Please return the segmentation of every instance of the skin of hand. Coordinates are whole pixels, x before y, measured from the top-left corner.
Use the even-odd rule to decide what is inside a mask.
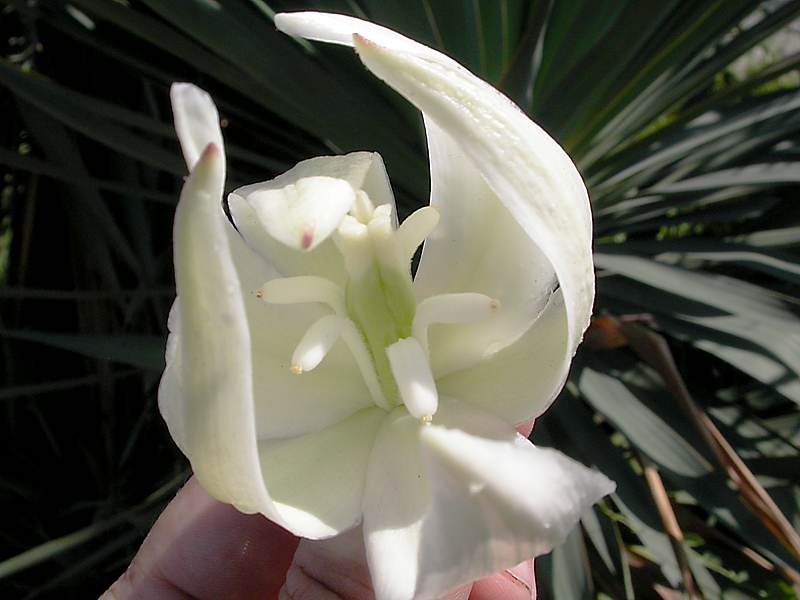
[[[373,600],[360,527],[330,540],[317,541],[301,540],[259,514],[247,515],[208,496],[193,477],[179,492],[158,519],[125,573],[101,596],[100,600]],[[532,559],[509,570],[501,572],[449,593],[443,600],[536,600]],[[523,434],[530,433],[532,422],[517,428]]]

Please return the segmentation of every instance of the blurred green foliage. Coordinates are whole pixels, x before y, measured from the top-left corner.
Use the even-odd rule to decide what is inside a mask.
[[[540,598],[797,598],[800,581],[800,331],[799,308],[800,180],[797,1],[587,0],[223,0],[3,0],[0,28],[4,59],[0,59],[0,169],[0,319],[4,386],[0,393],[0,596],[30,598],[86,597],[99,594],[124,568],[152,521],[189,472],[158,416],[155,395],[172,296],[171,223],[184,169],[173,133],[167,91],[172,80],[192,81],[209,90],[220,105],[230,161],[229,186],[266,179],[311,156],[369,148],[384,155],[403,216],[427,201],[426,157],[420,115],[365,71],[350,50],[296,41],[275,31],[270,18],[279,10],[320,9],[369,18],[446,52],[503,90],[565,146],[585,176],[594,205],[598,278],[597,319],[588,333],[563,396],[537,425],[532,438],[600,468],[619,483],[617,494],[587,514],[564,546],[538,561]]]

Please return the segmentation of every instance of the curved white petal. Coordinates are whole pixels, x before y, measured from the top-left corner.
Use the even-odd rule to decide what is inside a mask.
[[[259,215],[258,196],[265,191],[282,188],[296,183],[301,179],[312,177],[328,177],[347,181],[355,191],[362,190],[367,193],[374,204],[390,204],[394,209],[395,203],[383,162],[379,154],[368,152],[356,152],[345,155],[318,157],[302,161],[285,173],[270,181],[243,186],[229,195],[228,201],[233,221],[249,245],[274,266],[282,276],[311,275],[323,276],[342,285],[346,280],[346,273],[341,256],[331,240],[327,239],[309,252],[298,252],[277,241],[263,226],[263,218]]]
[[[569,339],[564,335],[567,325],[567,316],[561,290],[557,290],[552,296],[547,306],[531,327],[522,337],[487,360],[471,368],[452,373],[436,380],[441,394],[458,398],[492,412],[511,424],[522,423],[543,413],[557,397],[568,375],[570,363],[564,358],[569,356]]]
[[[437,60],[388,50],[363,38],[355,43],[360,57],[367,67],[419,108],[425,116],[455,141],[516,221],[537,245],[552,265],[563,293],[568,322],[568,353],[564,360],[571,358],[589,322],[594,294],[594,275],[591,251],[592,227],[589,201],[585,186],[573,163],[560,146],[508,99],[489,85],[449,60]]]
[[[437,60],[443,59],[455,62],[426,46],[384,27],[352,17],[339,14],[303,11],[297,12],[280,13],[275,16],[275,27],[285,33],[317,41],[349,46],[353,47],[353,34],[358,33],[388,48],[411,53]]]
[[[365,497],[364,530],[367,557],[378,600],[434,599],[455,587],[546,552],[562,542],[586,508],[614,489],[614,484],[598,472],[589,469],[553,450],[536,448],[506,424],[490,414],[454,401],[444,400],[432,425],[426,426],[399,411],[392,413],[378,433],[367,477]]]
[[[426,119],[431,175],[431,205],[438,209],[441,216],[439,225],[426,240],[414,282],[415,292],[419,300],[447,292],[479,292],[499,300],[499,308],[491,317],[465,325],[443,325],[432,328],[430,338],[431,354],[434,372],[437,377],[471,366],[493,355],[519,338],[531,325],[543,309],[555,285],[555,275],[548,259],[502,204],[481,175],[451,137],[430,120]]]
[[[343,348],[330,352],[327,369],[319,368],[315,379],[297,379],[288,371],[292,348],[308,325],[326,311],[321,306],[269,306],[256,298],[255,291],[278,273],[247,246],[225,217],[221,203],[225,169],[222,150],[213,143],[208,144],[185,184],[175,217],[174,243],[177,298],[170,316],[170,337],[165,371],[159,390],[159,406],[174,438],[191,462],[199,481],[211,495],[244,511],[262,513],[291,530],[294,524],[283,517],[271,500],[262,480],[257,439],[304,434],[338,422],[370,404],[369,394],[349,353]],[[185,103],[208,97],[194,87],[185,86],[176,101],[175,112],[183,122],[182,127],[192,129],[191,117]],[[201,144],[203,136],[215,138],[216,134],[201,122],[185,143],[187,155],[191,159],[191,144]],[[320,384],[327,386],[323,395]]]
[[[421,110],[428,123],[447,135],[460,149],[519,226],[536,244],[553,267],[563,294],[567,328],[563,335],[567,338],[557,371],[565,370],[589,322],[594,293],[594,278],[591,251],[591,215],[586,189],[573,163],[559,145],[502,94],[447,57],[382,28],[356,19],[319,13],[294,13],[277,16],[276,25],[285,31],[313,39],[356,46],[360,58],[368,68]]]
[[[167,365],[159,390],[159,406],[173,436],[189,460],[199,481],[211,495],[246,512],[260,512],[298,535],[314,536],[329,535],[345,526],[341,517],[324,526],[300,513],[273,502],[262,475],[270,474],[270,462],[263,470],[259,457],[271,438],[305,434],[333,425],[371,404],[368,393],[345,349],[331,359],[329,369],[320,368],[307,378],[293,376],[289,370],[291,335],[301,335],[307,321],[312,321],[315,313],[296,306],[291,315],[279,312],[291,307],[268,307],[247,291],[270,274],[270,268],[243,241],[227,220],[215,195],[221,192],[214,161],[220,158],[211,145],[187,181],[175,219],[175,271],[179,296],[171,312]],[[351,453],[351,468],[362,453],[357,446]],[[276,486],[285,500],[285,487]],[[346,505],[347,495],[337,500]]]
[[[284,440],[272,440],[259,443],[262,473],[276,509],[295,534],[314,539],[333,536],[360,523],[362,512],[362,503],[367,466],[374,439],[381,422],[388,415],[383,409],[372,407],[356,413],[341,422],[318,432]]]
[[[249,512],[270,512],[271,503],[261,480],[256,441],[251,372],[250,334],[243,304],[241,285],[229,250],[225,219],[220,205],[223,182],[222,155],[215,145],[210,144],[202,154],[185,185],[176,211],[174,233],[174,256],[177,292],[180,304],[178,313],[181,356],[180,397],[161,396],[160,405],[171,404],[170,409],[163,413],[166,419],[179,412],[181,419],[170,424],[171,429],[181,426],[183,447],[201,484],[213,496]],[[177,391],[169,386],[160,390],[162,394]]]
[[[183,412],[182,355],[180,329],[180,299],[176,298],[169,312],[168,323],[169,334],[166,342],[165,361],[166,365],[159,384],[158,395],[159,410],[165,421],[172,437],[176,444],[183,453],[187,453],[184,438],[185,426]]]
[[[200,156],[209,143],[213,143],[223,154],[223,159],[221,163],[224,181],[224,149],[219,120],[218,112],[212,99],[205,91],[189,83],[173,83],[170,89],[170,94],[176,130],[188,169],[192,171]]]

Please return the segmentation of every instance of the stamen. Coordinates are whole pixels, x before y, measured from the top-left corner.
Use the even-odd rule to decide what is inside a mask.
[[[385,349],[393,375],[397,384],[400,396],[410,414],[419,419],[424,423],[430,423],[438,407],[438,394],[429,363],[425,352],[417,339],[412,337],[399,340]]]
[[[412,258],[417,249],[436,227],[439,221],[439,211],[430,205],[419,209],[407,217],[401,224],[396,232],[399,244],[408,260]]]
[[[344,291],[335,283],[325,278],[316,276],[296,276],[298,277],[278,278],[274,279],[264,284],[261,289],[255,292],[257,298],[272,304],[288,304],[318,302],[329,305],[337,315],[345,315],[346,311],[344,297]]]
[[[390,410],[394,407],[389,403],[383,393],[370,355],[361,335],[354,324],[350,319],[336,315],[328,315],[315,322],[306,332],[294,352],[290,369],[293,374],[299,375],[312,370],[318,366],[339,338],[347,345],[352,354],[366,385],[375,404],[386,410]]]
[[[369,269],[372,263],[371,246],[367,226],[351,215],[345,215],[333,239],[344,260],[347,272],[351,280],[356,280]]]
[[[428,342],[428,329],[430,325],[437,323],[451,324],[472,322],[482,320],[489,317],[498,310],[500,305],[499,301],[480,293],[453,293],[431,296],[418,304],[412,327],[413,334],[420,342],[425,351],[429,353]]]
[[[336,315],[328,315],[315,322],[306,332],[293,353],[292,359],[291,372],[298,375],[312,370],[317,367],[341,335],[346,319]]]
[[[367,194],[362,190],[357,190],[353,210],[353,214],[357,220],[364,224],[368,223],[372,217],[375,207]]]
[[[343,340],[349,348],[354,358],[372,398],[376,405],[386,410],[390,410],[394,407],[386,398],[382,390],[375,368],[372,358],[361,334],[351,319],[345,319],[346,322],[343,327],[341,334]]]
[[[400,272],[409,271],[409,262],[406,257],[393,228],[392,215],[392,205],[384,204],[377,207],[373,212],[373,216],[368,225],[369,236],[378,262],[387,271],[397,270]]]

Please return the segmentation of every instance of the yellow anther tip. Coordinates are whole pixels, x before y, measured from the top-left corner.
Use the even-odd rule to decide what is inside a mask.
[[[489,303],[489,307],[492,312],[496,312],[500,307],[500,301],[496,299],[491,299]]]
[[[424,416],[420,417],[420,422],[424,425],[430,425],[432,422],[432,415],[422,415]]]
[[[290,368],[290,372],[295,375],[299,375],[303,374],[304,370],[302,366],[298,364],[293,364]]]

